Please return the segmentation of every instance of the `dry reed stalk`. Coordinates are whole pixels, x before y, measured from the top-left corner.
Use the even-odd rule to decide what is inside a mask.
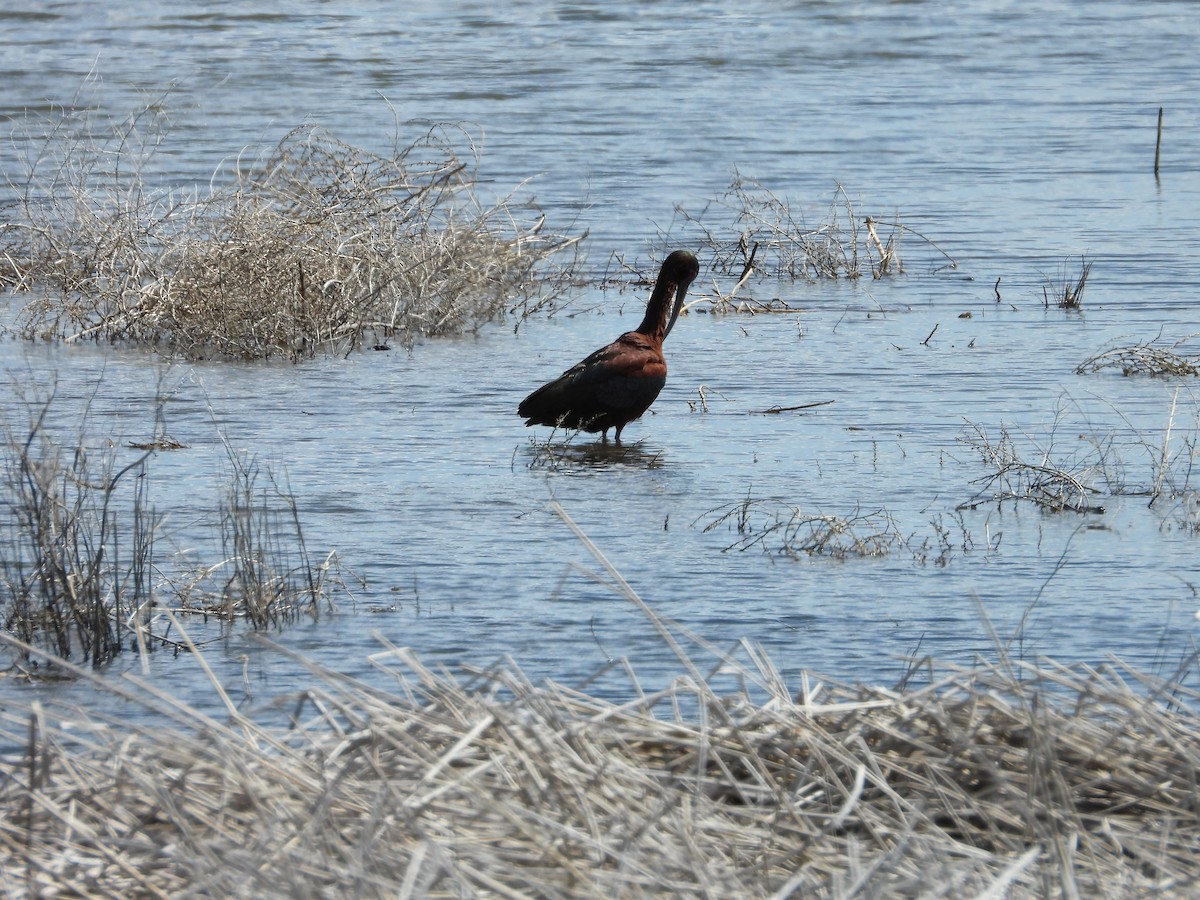
[[[316,565],[307,551],[295,498],[268,469],[269,488],[258,488],[259,465],[229,450],[231,469],[219,525],[225,556],[221,564],[174,575],[156,545],[161,519],[150,502],[152,448],[131,456],[112,447],[97,451],[84,435],[87,412],[76,433],[64,435],[50,426],[53,395],[39,401],[25,401],[29,424],[23,433],[8,429],[0,461],[0,496],[4,510],[0,526],[0,620],[8,633],[65,659],[81,659],[99,667],[132,647],[145,654],[160,646],[179,648],[161,614],[172,601],[183,611],[215,616],[223,622],[245,621],[255,628],[280,627],[305,614],[316,618],[339,580],[335,553]],[[162,429],[160,398],[158,430]]]
[[[879,237],[876,229],[877,221],[869,216],[863,221],[872,243],[878,254],[878,261],[872,268],[873,277],[878,279],[890,273],[894,265],[897,270],[902,271],[896,247],[900,231],[895,227],[888,238],[886,247]]]
[[[120,464],[114,450],[92,452],[80,435],[74,447],[54,433],[47,421],[53,401],[52,395],[40,402],[26,401],[27,427],[20,433],[9,423],[4,448],[2,492],[6,500],[0,531],[5,548],[0,565],[0,611],[5,629],[27,641],[43,642],[59,656],[83,658],[100,667],[121,651],[129,629],[141,628],[152,589],[150,578],[158,519],[148,504],[145,475],[148,451]]]
[[[223,554],[219,563],[194,568],[170,585],[179,613],[212,616],[226,624],[244,620],[257,629],[278,628],[305,616],[318,620],[323,605],[331,603],[331,589],[341,584],[337,551],[332,551],[318,565],[309,554],[294,494],[269,467],[265,471],[265,485],[261,484],[264,472],[256,460],[226,444],[228,471],[225,493],[220,501],[218,526]]]
[[[146,169],[163,136],[145,123],[151,114],[143,109],[109,137],[93,135],[88,123],[70,129],[51,122],[43,150],[32,158],[23,183],[9,186],[17,200],[17,219],[0,231],[0,257],[9,260],[14,288],[35,293],[21,315],[24,334],[154,345],[188,357],[289,358],[346,352],[370,340],[461,333],[511,312],[524,314],[553,303],[566,287],[578,238],[550,234],[537,207],[508,197],[486,207],[476,192],[476,163],[460,160],[453,146],[465,136],[436,127],[404,145],[398,135],[389,155],[376,154],[348,145],[317,127],[298,128],[283,138],[268,156],[226,178],[216,176],[207,193],[171,194],[150,186]]]
[[[1154,164],[1153,170],[1157,181],[1159,174],[1160,155],[1163,119],[1163,107],[1160,106],[1158,112]]]

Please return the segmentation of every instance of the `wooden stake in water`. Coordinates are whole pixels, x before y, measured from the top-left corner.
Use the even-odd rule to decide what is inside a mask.
[[[1158,121],[1154,167],[1154,173],[1157,179],[1159,173],[1159,166],[1161,142],[1163,114],[1163,107],[1160,106],[1158,113]]]

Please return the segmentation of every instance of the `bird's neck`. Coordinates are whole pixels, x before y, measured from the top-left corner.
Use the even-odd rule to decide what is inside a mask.
[[[642,334],[656,338],[660,341],[664,339],[673,301],[676,295],[677,285],[673,281],[660,278],[656,285],[649,301],[643,321],[636,331]]]

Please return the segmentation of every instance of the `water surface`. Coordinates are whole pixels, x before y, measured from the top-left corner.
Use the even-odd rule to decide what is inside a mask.
[[[67,428],[87,405],[90,440],[120,444],[154,434],[155,396],[166,395],[166,430],[188,446],[151,462],[152,500],[167,516],[160,553],[210,541],[229,442],[282,471],[299,502],[310,550],[337,549],[351,585],[336,616],[274,636],[337,669],[366,675],[377,634],[450,666],[512,656],[531,676],[578,683],[612,658],[628,657],[646,683],[662,683],[679,666],[547,504],[556,499],[652,607],[721,646],[760,641],[789,678],[808,668],[850,679],[894,680],[914,654],[965,662],[1007,640],[1013,654],[1092,662],[1115,656],[1164,675],[1192,651],[1197,624],[1195,487],[1190,472],[1200,410],[1195,381],[1073,374],[1078,363],[1113,343],[1182,338],[1196,330],[1200,196],[1196,17],[1189,3],[825,3],[483,4],[279,4],[257,14],[224,2],[180,8],[133,2],[118,12],[65,2],[36,13],[0,12],[0,114],[12,119],[79,102],[117,120],[169,86],[172,129],[151,173],[166,186],[202,185],[245,147],[267,148],[298,123],[317,122],[353,145],[385,150],[399,119],[465,123],[478,142],[483,192],[533,191],[558,228],[588,228],[589,271],[602,272],[614,253],[651,268],[664,243],[705,250],[675,209],[697,213],[740,173],[764,183],[815,228],[844,188],[859,214],[900,221],[938,245],[905,235],[903,277],[813,284],[768,280],[748,285],[749,297],[782,299],[796,311],[772,316],[687,315],[669,339],[670,382],[649,416],[626,429],[627,453],[601,452],[582,437],[552,460],[514,413],[524,394],[640,320],[644,294],[582,287],[573,316],[496,324],[473,336],[292,366],[171,363],[151,354],[85,346],[0,345],[8,379],[57,386],[57,413]],[[770,544],[739,551],[737,529],[705,527],[740,500],[756,500],[749,522],[762,528],[769,508],[888,522],[900,538],[884,557],[789,556]],[[1025,458],[1084,473],[1105,513],[1081,515],[973,500],[989,472],[977,445],[1005,434]],[[254,698],[296,686],[302,677],[237,638],[210,648],[222,678]],[[1071,274],[1085,254],[1094,264],[1081,312],[1045,306],[1042,286]],[[186,694],[209,691],[191,667],[163,658],[154,664]],[[1165,441],[1173,496],[1148,505]],[[1157,108],[1166,118],[1161,176],[1152,173]],[[731,279],[704,273],[694,293],[731,289]],[[2,158],[11,172],[29,147],[16,141]],[[615,672],[600,689],[627,690]],[[825,404],[777,415],[765,409]]]

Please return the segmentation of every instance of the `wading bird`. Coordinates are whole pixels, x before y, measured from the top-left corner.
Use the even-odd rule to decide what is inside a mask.
[[[699,272],[698,260],[690,252],[679,250],[670,254],[662,265],[642,322],[636,330],[626,333],[529,395],[519,406],[519,414],[527,419],[526,426],[543,425],[602,433],[602,439],[606,441],[608,429],[615,428],[615,441],[619,444],[623,427],[642,416],[655,400],[666,381],[667,367],[662,350],[663,342],[673,327],[682,307],[687,289]]]

